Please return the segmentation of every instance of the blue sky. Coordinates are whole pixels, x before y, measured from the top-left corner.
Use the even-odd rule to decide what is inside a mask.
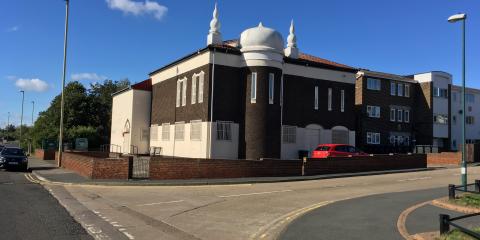
[[[244,29],[255,26],[261,21],[265,26],[277,29],[287,38],[290,20],[294,18],[298,43],[300,51],[356,67],[399,74],[408,74],[441,69],[454,75],[454,83],[459,84],[461,80],[461,24],[448,24],[446,20],[453,13],[464,12],[468,13],[467,28],[467,80],[469,86],[480,88],[480,28],[480,1],[462,0],[398,0],[394,1],[374,0],[363,0],[311,1],[307,0],[287,1],[272,0],[268,1],[248,0],[234,1],[218,0],[222,37],[228,39],[237,38]],[[107,77],[114,80],[128,78],[134,83],[147,78],[149,72],[176,59],[205,46],[214,2],[205,0],[149,0],[146,5],[144,0],[71,0],[67,80],[77,79],[86,85]],[[60,93],[61,84],[65,6],[62,0],[5,0],[0,3],[0,126],[5,126],[7,119],[7,112],[11,112],[11,122],[20,123],[21,94],[17,91],[21,88],[26,89],[24,122],[31,124],[32,100],[36,102],[35,117],[38,111],[45,110],[54,96]]]

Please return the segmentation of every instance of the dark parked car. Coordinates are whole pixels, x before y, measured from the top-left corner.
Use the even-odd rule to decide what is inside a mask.
[[[0,155],[0,167],[2,167],[8,169],[14,169],[12,168],[24,170],[26,171],[28,167],[28,158],[23,150],[23,149],[15,147],[6,147],[1,150]]]

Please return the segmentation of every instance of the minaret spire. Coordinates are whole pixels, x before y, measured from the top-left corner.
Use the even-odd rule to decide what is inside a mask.
[[[297,42],[295,32],[294,22],[292,18],[289,32],[289,34],[287,38],[287,47],[285,50],[285,56],[292,58],[298,58],[299,52],[298,48],[297,47]]]
[[[209,33],[207,39],[207,45],[214,44],[221,44],[222,42],[222,37],[220,31],[221,24],[220,23],[218,17],[219,16],[217,7],[217,3],[215,3],[215,5],[213,13],[213,17],[211,21],[210,22],[210,28]]]

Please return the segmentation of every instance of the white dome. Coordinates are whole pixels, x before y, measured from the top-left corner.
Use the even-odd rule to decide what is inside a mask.
[[[241,33],[240,42],[241,50],[242,52],[257,51],[271,51],[279,53],[283,53],[284,43],[283,37],[280,33],[273,29],[265,27],[260,23],[258,27],[251,28],[246,30]]]

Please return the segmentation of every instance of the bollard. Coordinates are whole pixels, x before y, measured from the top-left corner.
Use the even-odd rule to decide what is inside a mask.
[[[305,166],[307,159],[307,157],[303,157],[302,164],[302,176],[305,176]]]
[[[449,184],[448,188],[448,192],[449,200],[454,200],[456,198],[455,194],[455,190],[456,186],[453,184]]]
[[[441,214],[439,215],[440,227],[440,235],[441,235],[445,234],[449,232],[450,228],[449,224],[450,216],[446,214]]]
[[[475,191],[480,193],[480,180],[475,180]]]

